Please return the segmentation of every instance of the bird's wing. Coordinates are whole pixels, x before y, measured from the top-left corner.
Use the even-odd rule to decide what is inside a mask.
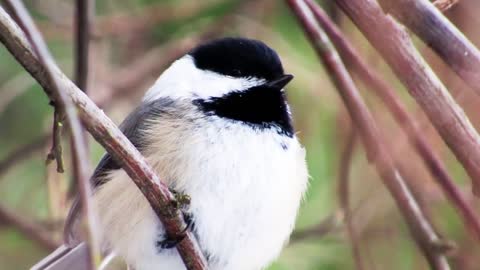
[[[119,128],[135,147],[141,152],[145,147],[145,142],[142,138],[142,134],[144,134],[141,130],[146,128],[148,124],[148,120],[157,117],[161,117],[162,114],[167,113],[172,106],[173,102],[171,99],[163,98],[151,102],[143,103],[127,116],[127,118],[120,124]],[[65,223],[64,236],[66,244],[70,246],[76,246],[80,241],[77,230],[79,226],[81,207],[78,194],[73,202]],[[118,162],[114,160],[110,154],[106,153],[102,158],[95,170],[91,179],[91,182],[94,189],[100,186],[108,180],[108,175],[110,171],[121,169],[121,167]]]

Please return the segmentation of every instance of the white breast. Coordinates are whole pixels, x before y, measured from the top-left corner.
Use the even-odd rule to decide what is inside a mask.
[[[194,216],[196,233],[202,249],[208,252],[211,269],[243,270],[260,269],[268,265],[279,253],[293,228],[298,207],[307,183],[307,174],[304,151],[296,139],[278,135],[275,130],[258,130],[254,132],[246,125],[230,122],[217,118],[197,119],[205,123],[194,122],[187,126],[178,124],[174,119],[161,119],[153,123],[149,137],[152,143],[145,155],[149,161],[157,170],[159,175],[171,187],[191,196],[190,210]],[[164,269],[185,269],[175,249],[159,251],[155,246],[155,242],[159,240],[163,232],[160,223],[143,196],[123,171],[117,171],[111,174],[111,180],[102,186],[94,195],[99,208],[105,241],[112,248],[137,270]]]

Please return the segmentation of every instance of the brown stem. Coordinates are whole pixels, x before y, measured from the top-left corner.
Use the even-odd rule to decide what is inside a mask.
[[[82,90],[87,93],[89,71],[89,50],[91,26],[95,1],[93,0],[76,0],[75,19],[76,17],[75,32],[75,69],[75,82],[78,88]]]
[[[62,113],[60,113],[60,108],[56,105],[54,108],[53,129],[52,136],[52,145],[50,151],[47,156],[47,164],[55,159],[57,166],[57,173],[63,173],[64,171],[63,150],[61,142],[63,126],[62,121]]]
[[[380,2],[385,11],[392,14],[411,30],[440,56],[444,62],[479,95],[480,95],[480,52],[470,40],[458,29],[431,3],[427,0],[381,0]]]
[[[74,69],[75,79],[74,78],[76,84],[82,91],[88,95],[89,75],[89,56],[91,33],[92,18],[94,16],[95,0],[76,0],[75,5],[75,17],[76,21],[75,26],[75,65]],[[89,149],[87,132],[85,130],[83,134],[87,149],[87,154]],[[89,160],[85,161],[89,163]]]
[[[399,208],[404,216],[413,237],[429,262],[432,268],[445,270],[450,269],[446,257],[432,248],[432,246],[440,241],[440,239],[430,222],[423,212],[411,191],[400,174],[387,150],[373,118],[360,95],[353,81],[328,37],[319,26],[316,22],[314,16],[306,4],[300,0],[286,0],[302,25],[315,50],[333,79],[338,91],[348,110],[353,123],[354,123],[367,152],[368,160],[374,164],[381,178],[395,200]]]
[[[63,162],[61,158],[61,132],[63,116],[65,116],[68,121],[71,136],[74,176],[78,184],[80,192],[81,202],[83,206],[83,213],[86,218],[88,226],[87,234],[89,242],[90,258],[89,267],[94,270],[100,255],[99,240],[93,208],[90,198],[91,187],[88,175],[89,173],[89,166],[87,162],[87,157],[85,140],[77,113],[71,101],[66,94],[61,88],[55,73],[55,63],[41,35],[31,17],[21,1],[7,0],[6,3],[18,19],[19,25],[26,35],[34,52],[38,59],[39,65],[44,68],[44,78],[49,81],[51,86],[48,90],[51,99],[55,106],[54,121],[54,142],[52,151],[57,161],[58,167],[58,172],[63,171]]]
[[[161,181],[138,151],[107,116],[80,90],[57,67],[53,65],[56,80],[61,89],[67,94],[77,109],[83,124],[99,143],[116,159],[142,192],[162,222],[168,235],[174,237],[181,234],[185,226],[181,213],[174,206],[175,199],[165,184]],[[43,87],[47,94],[51,95],[52,83],[44,76],[46,71],[32,52],[23,34],[4,10],[0,8],[0,40],[10,52],[39,83]],[[206,269],[206,262],[191,232],[187,232],[185,238],[176,246],[179,253],[188,269]]]
[[[306,2],[312,10],[317,20],[329,36],[339,51],[343,59],[351,64],[352,67],[369,87],[366,88],[373,91],[380,97],[390,111],[397,122],[407,135],[415,150],[421,157],[430,172],[450,201],[455,206],[462,216],[464,224],[480,239],[480,219],[478,215],[465,198],[448,173],[446,167],[432,149],[415,120],[408,112],[393,88],[372,68],[365,62],[357,51],[321,8],[312,1],[308,0]]]
[[[336,0],[337,3],[347,14],[364,34],[370,42],[380,53],[426,114],[445,142],[455,155],[471,178],[474,194],[480,194],[480,137],[461,108],[454,100],[446,88],[424,60],[415,48],[407,32],[391,17],[385,14],[376,1],[356,0]]]

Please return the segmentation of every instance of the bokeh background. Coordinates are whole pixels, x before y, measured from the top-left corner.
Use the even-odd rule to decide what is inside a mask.
[[[342,212],[338,209],[338,171],[346,169],[338,163],[350,130],[349,117],[328,75],[318,60],[295,18],[284,2],[276,0],[98,0],[96,4],[96,13],[92,40],[89,94],[117,124],[139,103],[140,98],[156,78],[173,60],[199,42],[222,36],[241,36],[263,40],[280,54],[287,72],[296,76],[288,88],[288,95],[292,108],[299,137],[306,147],[310,174],[310,185],[300,212],[294,237],[278,259],[269,269],[317,269],[325,270],[355,269],[350,241],[346,234]],[[48,254],[53,244],[60,242],[63,223],[71,198],[71,170],[67,138],[64,143],[66,166],[66,174],[56,174],[54,162],[46,167],[45,158],[50,146],[49,134],[52,122],[52,108],[40,87],[10,55],[4,47],[0,45],[0,269],[26,269]],[[354,151],[350,175],[350,192],[354,227],[357,234],[361,257],[366,269],[428,269],[428,265],[408,233],[405,223],[374,169],[368,164],[361,144]],[[358,82],[363,95],[391,146],[391,152],[405,173],[409,184],[442,236],[456,243],[456,248],[448,252],[453,269],[480,269],[480,246],[463,226],[457,213],[447,201],[381,102]],[[383,61],[347,18],[329,1],[318,1],[349,37],[371,66],[380,72],[398,92],[435,150],[446,164],[449,171],[470,202],[478,208],[480,202],[471,195],[468,177],[417,106]],[[73,75],[73,0],[31,0],[25,2],[33,15],[58,64],[67,75]],[[422,43],[416,40],[416,45],[467,113],[476,128],[480,126],[480,100]],[[445,13],[475,44],[480,45],[479,26],[480,2],[475,0],[462,0]],[[97,163],[104,151],[94,140],[90,139],[92,166]],[[32,231],[48,239],[40,240],[35,237]],[[17,222],[33,227],[21,228]]]

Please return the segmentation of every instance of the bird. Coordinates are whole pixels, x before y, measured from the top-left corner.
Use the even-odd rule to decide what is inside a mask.
[[[304,150],[293,127],[291,112],[284,88],[294,77],[285,73],[279,55],[262,41],[239,37],[225,37],[200,44],[172,63],[145,94],[139,106],[130,113],[120,125],[120,129],[145,158],[162,180],[171,190],[188,196],[190,203],[183,209],[184,217],[206,259],[209,270],[254,270],[266,268],[278,257],[293,230],[298,210],[308,184],[308,173]],[[112,251],[135,270],[171,269],[186,269],[174,245],[166,235],[161,223],[148,202],[119,164],[107,153],[102,158],[92,176],[93,193],[92,197],[98,217],[103,249]],[[75,203],[66,221],[70,235],[75,235],[72,224],[78,223],[80,205]]]

